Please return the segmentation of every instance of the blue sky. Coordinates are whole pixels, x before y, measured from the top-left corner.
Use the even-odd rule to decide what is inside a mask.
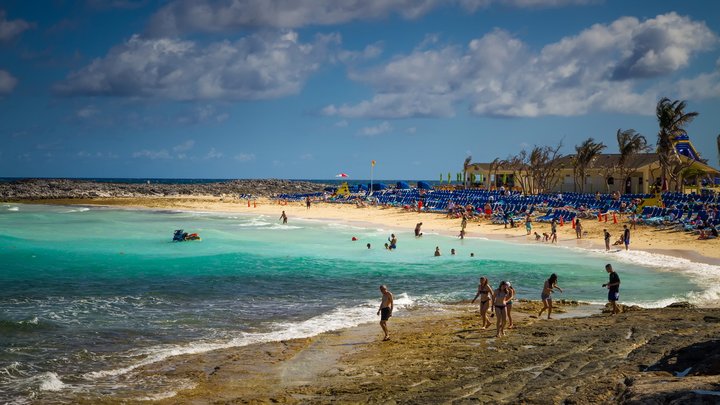
[[[589,136],[607,143],[607,152],[616,152],[615,132],[633,127],[654,144],[658,130],[653,108],[660,97],[687,100],[689,110],[701,113],[689,127],[690,139],[712,165],[719,166],[715,138],[720,132],[720,1],[502,0],[58,0],[38,1],[4,0],[0,2],[0,177],[69,177],[330,178],[342,171],[357,179],[370,178],[370,160],[376,160],[376,179],[436,179],[441,172],[458,172],[466,155],[481,163],[538,145],[563,143],[565,154]]]

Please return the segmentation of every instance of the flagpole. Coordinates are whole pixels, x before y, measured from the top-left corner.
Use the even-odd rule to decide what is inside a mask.
[[[373,191],[373,177],[374,165],[374,161],[371,161],[371,168],[370,185],[369,196],[371,196]]]

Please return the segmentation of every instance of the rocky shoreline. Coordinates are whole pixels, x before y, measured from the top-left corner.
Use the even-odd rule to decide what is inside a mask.
[[[59,199],[125,198],[146,197],[212,196],[217,197],[238,197],[242,196],[267,197],[282,193],[311,193],[320,192],[329,185],[304,181],[297,181],[273,179],[234,180],[204,183],[130,183],[100,182],[85,180],[63,179],[24,179],[0,183],[0,201],[11,201]]]

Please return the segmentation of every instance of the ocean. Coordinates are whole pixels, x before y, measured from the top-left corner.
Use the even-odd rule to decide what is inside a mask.
[[[285,226],[275,217],[226,213],[139,210],[70,206],[0,205],[0,403],[25,403],[49,399],[60,402],[82,395],[133,399],[168,396],[186,382],[143,377],[138,368],[177,355],[313,335],[378,320],[379,284],[387,284],[396,297],[397,317],[409,310],[437,311],[474,296],[479,276],[487,275],[495,286],[501,280],[512,280],[520,298],[538,299],[544,279],[555,272],[564,291],[556,297],[604,304],[606,296],[604,264],[612,263],[622,278],[621,303],[658,307],[682,300],[705,306],[720,306],[720,266],[695,263],[682,259],[641,252],[607,252],[555,246],[511,243],[477,238],[460,239],[429,233],[416,240],[411,229],[366,228],[325,221],[293,219]],[[199,234],[203,240],[177,243],[171,241],[175,228]],[[399,237],[398,250],[389,252],[382,247],[392,231]],[[445,256],[432,257],[436,245]],[[458,255],[449,256],[451,247]]]

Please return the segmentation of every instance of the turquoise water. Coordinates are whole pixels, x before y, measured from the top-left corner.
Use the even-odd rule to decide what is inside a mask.
[[[502,279],[513,281],[520,297],[537,299],[544,279],[554,271],[566,292],[558,297],[603,303],[606,296],[604,263],[613,262],[622,279],[621,301],[656,307],[681,299],[704,305],[718,305],[719,267],[639,252],[606,253],[544,245],[521,245],[481,239],[459,239],[428,234],[417,240],[411,230],[363,228],[329,222],[294,220],[282,226],[276,217],[231,214],[0,204],[0,400],[21,402],[39,398],[62,398],[78,391],[109,395],[139,391],[160,394],[182,384],[176,381],[144,381],[134,374],[138,367],[179,354],[305,336],[377,320],[378,284],[387,284],[397,297],[399,317],[408,306],[431,310],[442,304],[473,298],[479,276],[488,275],[494,285]],[[199,233],[203,241],[172,243],[172,230],[179,229]],[[391,232],[398,234],[398,250],[390,252],[381,248]],[[445,256],[432,257],[435,246],[440,246]],[[448,254],[452,247],[459,252],[455,257]]]

